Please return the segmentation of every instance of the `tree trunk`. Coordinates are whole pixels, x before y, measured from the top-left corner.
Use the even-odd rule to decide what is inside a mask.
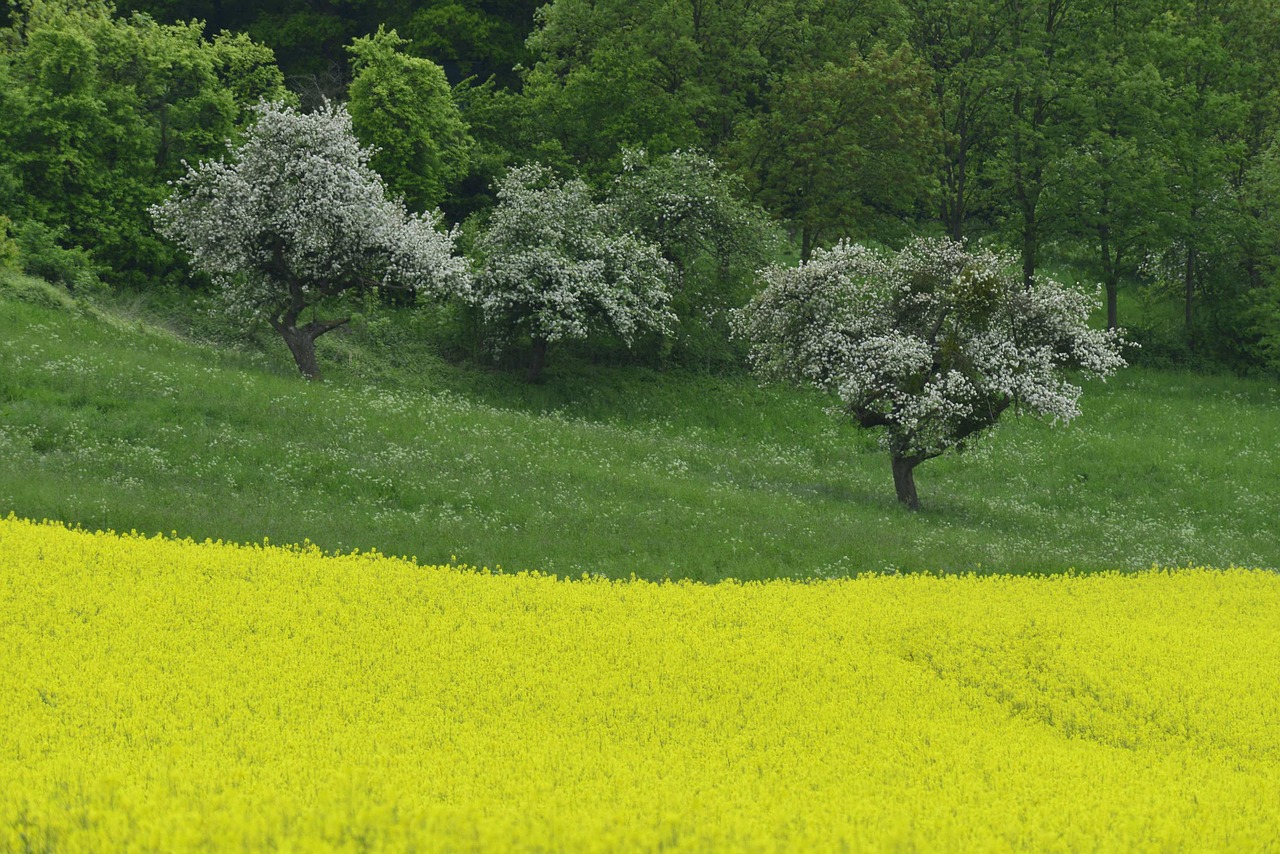
[[[156,168],[163,170],[168,164],[171,143],[168,116],[168,102],[161,102],[159,109],[159,143],[155,159]]]
[[[812,227],[806,224],[801,228],[801,262],[809,262],[812,253],[813,233]]]
[[[922,460],[918,457],[905,457],[894,455],[892,459],[892,469],[898,501],[912,511],[919,511],[919,502],[914,480],[913,470]]]
[[[283,338],[289,349],[301,374],[307,379],[313,381],[320,381],[322,377],[316,356],[314,342],[321,335],[349,322],[349,317],[328,321],[312,321],[301,327],[295,326],[297,311],[291,310],[282,318],[271,318],[270,323]]]
[[[1109,274],[1104,284],[1105,286],[1107,310],[1107,329],[1114,330],[1118,328],[1118,282],[1113,274]]]
[[[962,242],[964,238],[965,210],[965,171],[964,154],[962,151],[958,169],[957,182],[954,193],[954,199],[951,211],[951,220],[949,226],[950,235],[953,241]]]
[[[306,329],[298,329],[294,327],[283,327],[280,331],[290,351],[301,374],[310,381],[318,381],[322,379],[314,347],[315,336],[310,334]]]
[[[958,139],[953,166],[949,180],[952,199],[948,206],[948,230],[953,241],[961,242],[963,237],[966,207],[967,159],[968,150],[967,125],[964,112],[968,107],[962,102],[958,109],[956,132]]]
[[[526,382],[535,383],[539,381],[545,364],[548,347],[548,341],[543,338],[534,337],[531,360],[526,373]]]
[[[1013,97],[1013,176],[1014,190],[1022,216],[1022,244],[1021,255],[1024,285],[1030,291],[1036,271],[1040,224],[1038,220],[1038,199],[1043,190],[1043,166],[1044,158],[1040,143],[1035,140],[1035,135],[1044,123],[1044,96],[1035,94],[1029,117],[1026,112],[1022,89],[1015,89]],[[1030,144],[1024,140],[1024,134],[1031,136]]]
[[[1189,246],[1186,253],[1184,275],[1184,315],[1185,325],[1189,339],[1192,331],[1193,317],[1193,305],[1195,278],[1195,268],[1196,252],[1194,247]]]
[[[1035,211],[1034,202],[1024,208],[1022,260],[1024,285],[1029,291],[1033,285],[1037,263],[1038,241],[1038,224]]]
[[[1106,295],[1107,317],[1107,328],[1113,330],[1118,327],[1118,308],[1117,304],[1118,288],[1118,265],[1112,256],[1110,244],[1110,230],[1105,221],[1098,226],[1101,258],[1104,275],[1104,283]],[[1102,214],[1105,220],[1107,212],[1105,202]]]

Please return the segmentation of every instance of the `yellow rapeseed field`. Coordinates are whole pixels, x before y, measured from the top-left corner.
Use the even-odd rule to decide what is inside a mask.
[[[12,519],[0,523],[0,850],[541,849],[852,850],[1280,850],[1280,575],[1267,571],[1201,569],[1044,578],[887,576],[833,581],[703,585],[496,574],[381,557],[87,533]]]

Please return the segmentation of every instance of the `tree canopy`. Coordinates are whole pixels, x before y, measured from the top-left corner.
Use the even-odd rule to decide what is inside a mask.
[[[145,209],[165,196],[165,182],[182,174],[182,162],[214,155],[246,120],[249,106],[261,98],[283,97],[283,81],[270,50],[241,35],[223,34],[207,39],[200,23],[160,25],[147,16],[115,17],[105,5],[37,1],[26,6],[26,18],[6,33],[0,72],[0,164],[0,206],[17,220],[38,220],[68,245],[87,249],[114,282],[142,287],[152,280],[177,274],[172,250],[155,235]]]
[[[258,117],[226,159],[188,168],[171,197],[151,209],[161,232],[185,251],[194,266],[214,278],[230,311],[246,319],[263,318],[284,338],[302,374],[312,380],[321,377],[314,350],[315,338],[350,321],[348,317],[322,318],[318,312],[338,296],[355,289],[400,288],[429,296],[465,292],[469,278],[465,260],[453,254],[453,235],[439,230],[439,214],[409,214],[401,201],[388,199],[382,181],[369,165],[371,152],[357,143],[345,108],[333,105],[307,115],[282,104],[262,104],[254,110]]]
[[[533,354],[526,377],[531,381],[539,379],[549,346],[560,341],[582,339],[601,332],[613,333],[629,345],[642,330],[668,331],[674,319],[669,308],[673,266],[661,254],[659,247],[626,230],[614,208],[595,199],[589,187],[579,179],[560,180],[545,166],[534,164],[511,169],[497,186],[498,205],[477,247],[483,261],[475,286],[475,299],[495,332],[505,337],[523,333],[532,341]]]
[[[359,139],[378,150],[371,165],[413,211],[439,207],[469,235],[478,235],[499,202],[494,189],[508,169],[539,161],[609,197],[639,180],[658,181],[666,157],[695,152],[714,165],[735,198],[788,232],[760,264],[854,240],[898,248],[917,235],[943,234],[1017,248],[1026,284],[1050,264],[1103,283],[1110,327],[1140,323],[1144,358],[1264,370],[1280,319],[1272,294],[1280,285],[1277,238],[1267,213],[1280,204],[1267,173],[1280,118],[1280,5],[1256,0],[676,0],[429,0],[329,0],[251,3],[235,0],[23,0],[3,6],[0,36],[0,147],[0,206],[32,248],[23,264],[39,265],[33,253],[83,252],[109,284],[142,290],[163,283],[201,287],[144,215],[189,162],[209,158],[243,129],[250,107],[263,97],[319,110],[326,99],[347,105]],[[672,306],[684,320],[745,301],[751,286],[700,251],[696,261],[636,220],[625,226],[658,243],[681,271]],[[709,350],[732,356],[722,326],[704,324]],[[633,152],[644,150],[649,165],[637,172]]]
[[[453,98],[443,70],[432,61],[407,55],[404,51],[409,42],[380,27],[375,35],[354,40],[349,48],[353,70],[348,107],[356,134],[363,144],[376,150],[370,165],[381,175],[393,193],[404,198],[411,210],[427,210],[440,206],[451,183],[466,175],[472,141]]]
[[[943,239],[917,239],[890,256],[853,243],[841,243],[794,267],[772,267],[763,273],[764,288],[741,313],[739,328],[751,344],[751,363],[763,377],[817,387],[838,397],[844,412],[860,427],[881,429],[882,444],[890,455],[898,500],[913,510],[919,507],[913,473],[918,464],[952,450],[961,450],[969,439],[992,427],[1008,408],[1065,423],[1077,415],[1080,388],[1069,379],[1068,369],[1105,377],[1124,365],[1119,334],[1090,327],[1091,300],[1083,293],[1039,277],[1025,285],[1011,258]]]

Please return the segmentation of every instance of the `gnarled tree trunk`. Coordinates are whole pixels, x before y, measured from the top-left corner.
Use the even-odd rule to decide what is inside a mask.
[[[279,332],[289,349],[301,374],[307,379],[313,381],[320,381],[322,377],[315,351],[315,340],[322,334],[349,322],[350,318],[343,318],[331,321],[313,321],[301,327],[296,326],[287,316],[283,319],[271,319],[271,325]]]
[[[914,479],[914,468],[924,459],[919,456],[902,456],[895,454],[892,458],[892,469],[898,501],[914,512],[919,510],[919,502]]]
[[[314,339],[294,327],[281,327],[280,332],[294,358],[296,364],[302,375],[309,380],[316,381],[321,380],[321,374],[315,352]]]

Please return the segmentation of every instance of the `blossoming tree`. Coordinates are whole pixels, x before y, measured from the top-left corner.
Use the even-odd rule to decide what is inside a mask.
[[[748,200],[749,194],[743,182],[706,154],[694,149],[653,155],[642,149],[623,149],[621,168],[606,197],[629,229],[656,245],[675,270],[671,307],[678,320],[671,336],[660,343],[661,355],[711,366],[715,362],[736,367],[741,361],[741,350],[730,345],[729,310],[742,305],[754,292],[755,271],[777,255],[782,234],[763,209]]]
[[[234,316],[266,319],[286,342],[302,375],[310,379],[320,379],[314,340],[349,321],[350,317],[321,318],[321,310],[347,291],[374,287],[401,288],[433,295],[464,292],[469,285],[466,261],[453,253],[454,234],[439,231],[440,214],[409,214],[401,201],[388,199],[382,180],[369,166],[371,151],[359,145],[344,107],[330,105],[307,115],[284,105],[263,103],[257,106],[258,117],[226,160],[189,167],[166,202],[151,208],[159,231],[187,252],[194,267],[210,274]]]
[[[539,379],[549,346],[557,341],[581,339],[607,328],[629,344],[643,330],[669,331],[674,318],[669,306],[674,267],[654,244],[625,229],[615,208],[594,200],[587,185],[579,180],[560,181],[548,168],[535,164],[513,168],[497,183],[498,204],[476,246],[484,262],[474,286],[474,298],[487,321],[503,335],[527,334],[532,341],[532,356],[526,376],[531,383]]]
[[[1124,365],[1120,333],[1088,326],[1092,302],[1085,294],[1044,278],[1025,286],[1015,259],[943,239],[918,239],[892,257],[849,242],[814,252],[811,260],[796,267],[773,267],[763,272],[764,289],[737,315],[737,331],[750,341],[752,366],[765,378],[815,386],[839,397],[844,412],[863,428],[882,428],[882,443],[890,454],[898,501],[915,511],[919,506],[913,471],[921,462],[962,447],[967,439],[993,426],[1009,407],[1064,423],[1078,414],[1079,387],[1068,380],[1069,369],[1105,377]]]

